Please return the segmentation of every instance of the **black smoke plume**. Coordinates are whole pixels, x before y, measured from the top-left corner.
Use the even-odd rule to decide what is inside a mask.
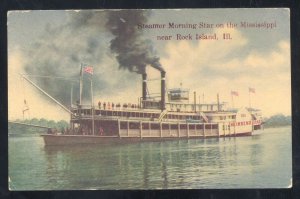
[[[119,68],[123,69],[127,69],[134,72],[141,74],[145,72],[145,68],[148,64],[161,71],[164,71],[159,62],[159,58],[156,56],[152,46],[151,41],[143,38],[142,30],[137,29],[138,24],[146,23],[150,13],[149,11],[137,10],[120,10],[122,11],[109,12],[107,21],[106,26],[111,33],[116,37],[110,41],[110,47],[111,51],[115,54],[119,64]]]
[[[65,105],[70,105],[70,96],[71,86],[73,83],[73,102],[79,99],[79,76],[81,63],[90,65],[94,67],[93,81],[94,91],[94,96],[98,95],[105,96],[112,96],[129,88],[134,88],[141,78],[132,72],[143,73],[147,64],[162,71],[163,70],[149,40],[144,39],[141,30],[137,29],[137,23],[146,23],[150,13],[148,11],[134,10],[123,10],[119,11],[82,11],[78,12],[72,11],[67,12],[66,24],[57,25],[49,24],[39,37],[32,41],[31,47],[26,50],[25,54],[28,58],[24,67],[27,74],[57,77],[65,77],[70,79],[37,78],[31,79],[52,96]],[[86,104],[90,103],[90,81],[88,75],[85,73],[83,88],[83,100]],[[68,81],[69,79],[77,80],[77,82]],[[120,69],[127,69],[124,71],[118,69],[118,62]]]
[[[81,11],[79,12],[71,11],[66,14],[67,18],[66,22],[61,25],[55,25],[49,24],[39,37],[30,42],[33,44],[23,52],[28,58],[24,67],[26,74],[42,76],[40,77],[28,77],[48,93],[67,107],[70,103],[70,97],[71,87],[73,83],[73,103],[79,99],[79,81],[80,67],[81,63],[93,66],[94,70],[93,79],[94,95],[109,96],[115,94],[112,92],[119,92],[131,86],[134,82],[125,80],[139,78],[130,73],[118,70],[117,63],[111,56],[110,58],[111,53],[107,53],[109,51],[109,41],[112,36],[105,27],[107,17],[107,13],[103,11]],[[84,73],[83,84],[83,100],[86,104],[90,103],[90,76]],[[66,77],[66,79],[43,78],[46,76],[51,77]],[[76,81],[68,81],[72,79]]]

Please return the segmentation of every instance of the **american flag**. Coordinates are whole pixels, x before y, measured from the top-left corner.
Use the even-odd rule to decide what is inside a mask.
[[[238,96],[239,96],[239,93],[236,91],[231,91],[231,95]]]
[[[249,86],[249,92],[254,93],[255,93],[255,89],[254,88],[250,88]]]
[[[92,75],[93,75],[93,67],[91,66],[85,66],[84,68],[84,72],[88,73]]]

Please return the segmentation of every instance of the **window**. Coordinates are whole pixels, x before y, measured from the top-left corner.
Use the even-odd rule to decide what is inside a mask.
[[[212,129],[218,129],[218,125],[217,124],[213,124],[212,127]]]
[[[191,125],[189,125],[189,129],[195,129],[195,125],[193,124]]]
[[[196,125],[196,129],[203,129],[203,125]]]
[[[170,124],[172,125],[170,126],[172,130],[174,130],[178,129],[178,125],[174,124]]]
[[[139,123],[134,122],[130,122],[129,125],[130,129],[139,129]]]
[[[162,129],[164,130],[168,130],[169,128],[169,124],[162,124]]]
[[[120,129],[127,129],[127,122],[120,122]]]
[[[180,129],[187,129],[187,125],[185,124],[180,124]]]
[[[151,125],[151,129],[155,130],[159,130],[160,129],[160,125],[157,123],[152,123]]]
[[[143,123],[142,125],[142,129],[149,129],[149,124],[147,123]]]
[[[211,125],[209,124],[205,124],[205,129],[211,129]]]

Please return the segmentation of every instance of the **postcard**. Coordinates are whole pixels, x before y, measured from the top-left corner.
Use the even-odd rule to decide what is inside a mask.
[[[165,9],[97,10],[37,10],[8,12],[8,105],[9,187],[11,191],[30,190],[134,190],[203,189],[292,188],[291,89],[290,10],[286,8],[226,9]]]

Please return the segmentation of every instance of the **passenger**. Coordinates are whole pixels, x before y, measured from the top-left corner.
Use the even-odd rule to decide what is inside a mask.
[[[103,135],[103,130],[101,126],[99,129],[99,135],[103,136],[101,135]]]
[[[49,128],[48,127],[47,134],[53,134],[52,130],[53,129]]]
[[[103,105],[104,111],[106,108],[106,103],[104,101]]]
[[[110,102],[108,102],[107,104],[107,108],[109,111],[111,107],[110,106]]]
[[[114,111],[114,106],[115,106],[113,102],[112,104],[112,108]]]
[[[99,109],[101,109],[101,102],[99,100],[98,105]]]

